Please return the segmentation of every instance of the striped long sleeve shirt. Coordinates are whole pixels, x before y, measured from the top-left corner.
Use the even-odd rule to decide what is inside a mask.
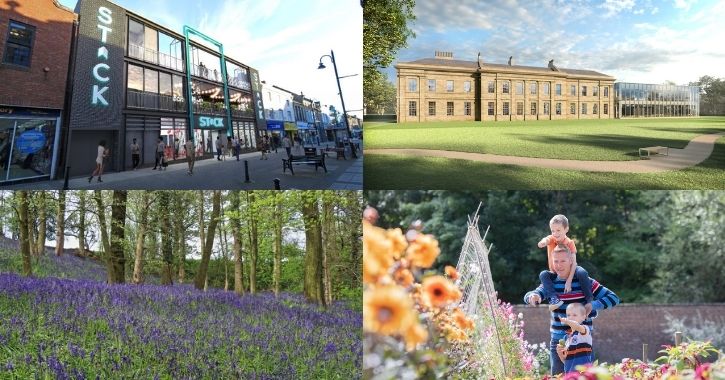
[[[557,277],[553,282],[554,288],[558,297],[564,304],[556,310],[551,313],[551,321],[550,330],[552,338],[558,339],[562,339],[566,336],[566,332],[569,326],[560,322],[560,318],[566,317],[566,308],[569,303],[584,303],[585,299],[577,278],[575,276],[572,282],[572,291],[568,293],[564,293],[564,289],[566,280]],[[620,303],[619,297],[610,290],[603,286],[594,279],[590,279],[592,284],[592,291],[593,297],[592,310],[600,310],[613,307]],[[539,285],[535,290],[526,293],[524,297],[524,302],[528,304],[530,295],[537,294],[543,298],[543,285]],[[596,316],[596,312],[592,312],[582,324],[589,327],[593,331],[593,327],[592,318]]]

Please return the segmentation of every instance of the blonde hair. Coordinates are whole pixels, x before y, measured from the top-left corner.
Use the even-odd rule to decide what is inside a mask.
[[[555,252],[561,251],[565,252],[570,255],[571,253],[570,249],[565,245],[563,244],[559,244],[552,250],[552,254]]]
[[[571,303],[567,306],[566,310],[569,311],[569,309],[573,309],[575,308],[579,310],[582,314],[586,314],[586,309],[584,305],[580,303]]]
[[[564,228],[568,228],[569,227],[569,223],[567,217],[561,214],[560,214],[553,216],[550,221],[549,225],[556,224],[561,224]]]

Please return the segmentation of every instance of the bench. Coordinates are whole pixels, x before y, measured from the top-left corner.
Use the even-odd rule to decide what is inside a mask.
[[[301,165],[299,164],[314,165],[315,167],[315,172],[321,166],[324,170],[326,174],[327,172],[325,161],[325,154],[316,154],[316,150],[313,152],[308,152],[308,148],[305,148],[305,156],[299,156],[289,155],[287,159],[282,159],[283,167],[283,173],[285,173],[288,168],[294,176],[293,165]]]
[[[659,146],[654,146],[652,147],[639,148],[639,153],[640,159],[649,159],[651,154],[663,154],[667,157],[669,152],[669,147]]]
[[[336,159],[342,158],[346,160],[345,151],[345,149],[343,148],[328,148],[327,147],[326,152],[336,152]]]

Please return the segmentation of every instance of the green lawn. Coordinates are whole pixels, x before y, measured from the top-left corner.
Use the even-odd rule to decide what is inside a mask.
[[[432,149],[531,157],[583,160],[629,160],[638,159],[638,147],[660,145],[683,149],[694,136],[725,131],[725,118],[677,119],[638,119],[541,121],[484,123],[472,122],[388,123],[370,123],[365,126],[365,148],[409,148]]]
[[[725,117],[705,117],[695,119],[647,119],[517,122],[480,123],[474,122],[420,123],[368,123],[365,127],[365,148],[414,148],[447,150],[533,157],[584,160],[638,160],[637,149],[644,146],[661,145],[683,149],[691,139],[698,135],[725,131]],[[406,157],[399,155],[366,155],[364,163],[364,185],[366,189],[632,189],[725,189],[725,138],[720,138],[711,157],[700,165],[688,169],[663,173],[642,174],[598,173],[492,164],[455,159]]]

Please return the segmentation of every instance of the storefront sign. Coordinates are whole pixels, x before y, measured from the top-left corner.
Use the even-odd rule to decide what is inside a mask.
[[[46,138],[44,133],[37,131],[26,131],[21,134],[17,139],[15,143],[21,154],[27,154],[34,153],[44,148],[46,142]]]
[[[273,131],[272,130],[282,131],[284,129],[283,125],[285,124],[281,121],[275,120],[269,120],[268,118],[267,123],[267,130]]]
[[[197,116],[196,115],[197,120],[197,124],[199,128],[204,129],[220,129],[225,128],[225,118],[221,117]]]
[[[110,80],[108,73],[110,67],[107,63],[100,62],[95,65],[92,70],[92,75],[98,83],[94,84],[92,90],[92,96],[91,103],[94,105],[108,106],[109,104],[103,94],[110,88],[107,85]],[[100,31],[101,43],[107,44],[108,35],[113,29],[109,27],[113,23],[112,16],[112,11],[106,7],[102,6],[98,8],[97,18],[100,23],[96,25]],[[105,45],[101,45],[97,52],[97,58],[108,61],[109,57],[109,52]]]
[[[265,119],[264,110],[263,100],[261,92],[262,88],[259,79],[259,75],[257,71],[250,68],[250,72],[251,76],[253,93],[254,103],[255,112],[257,116],[257,120],[260,121]]]

